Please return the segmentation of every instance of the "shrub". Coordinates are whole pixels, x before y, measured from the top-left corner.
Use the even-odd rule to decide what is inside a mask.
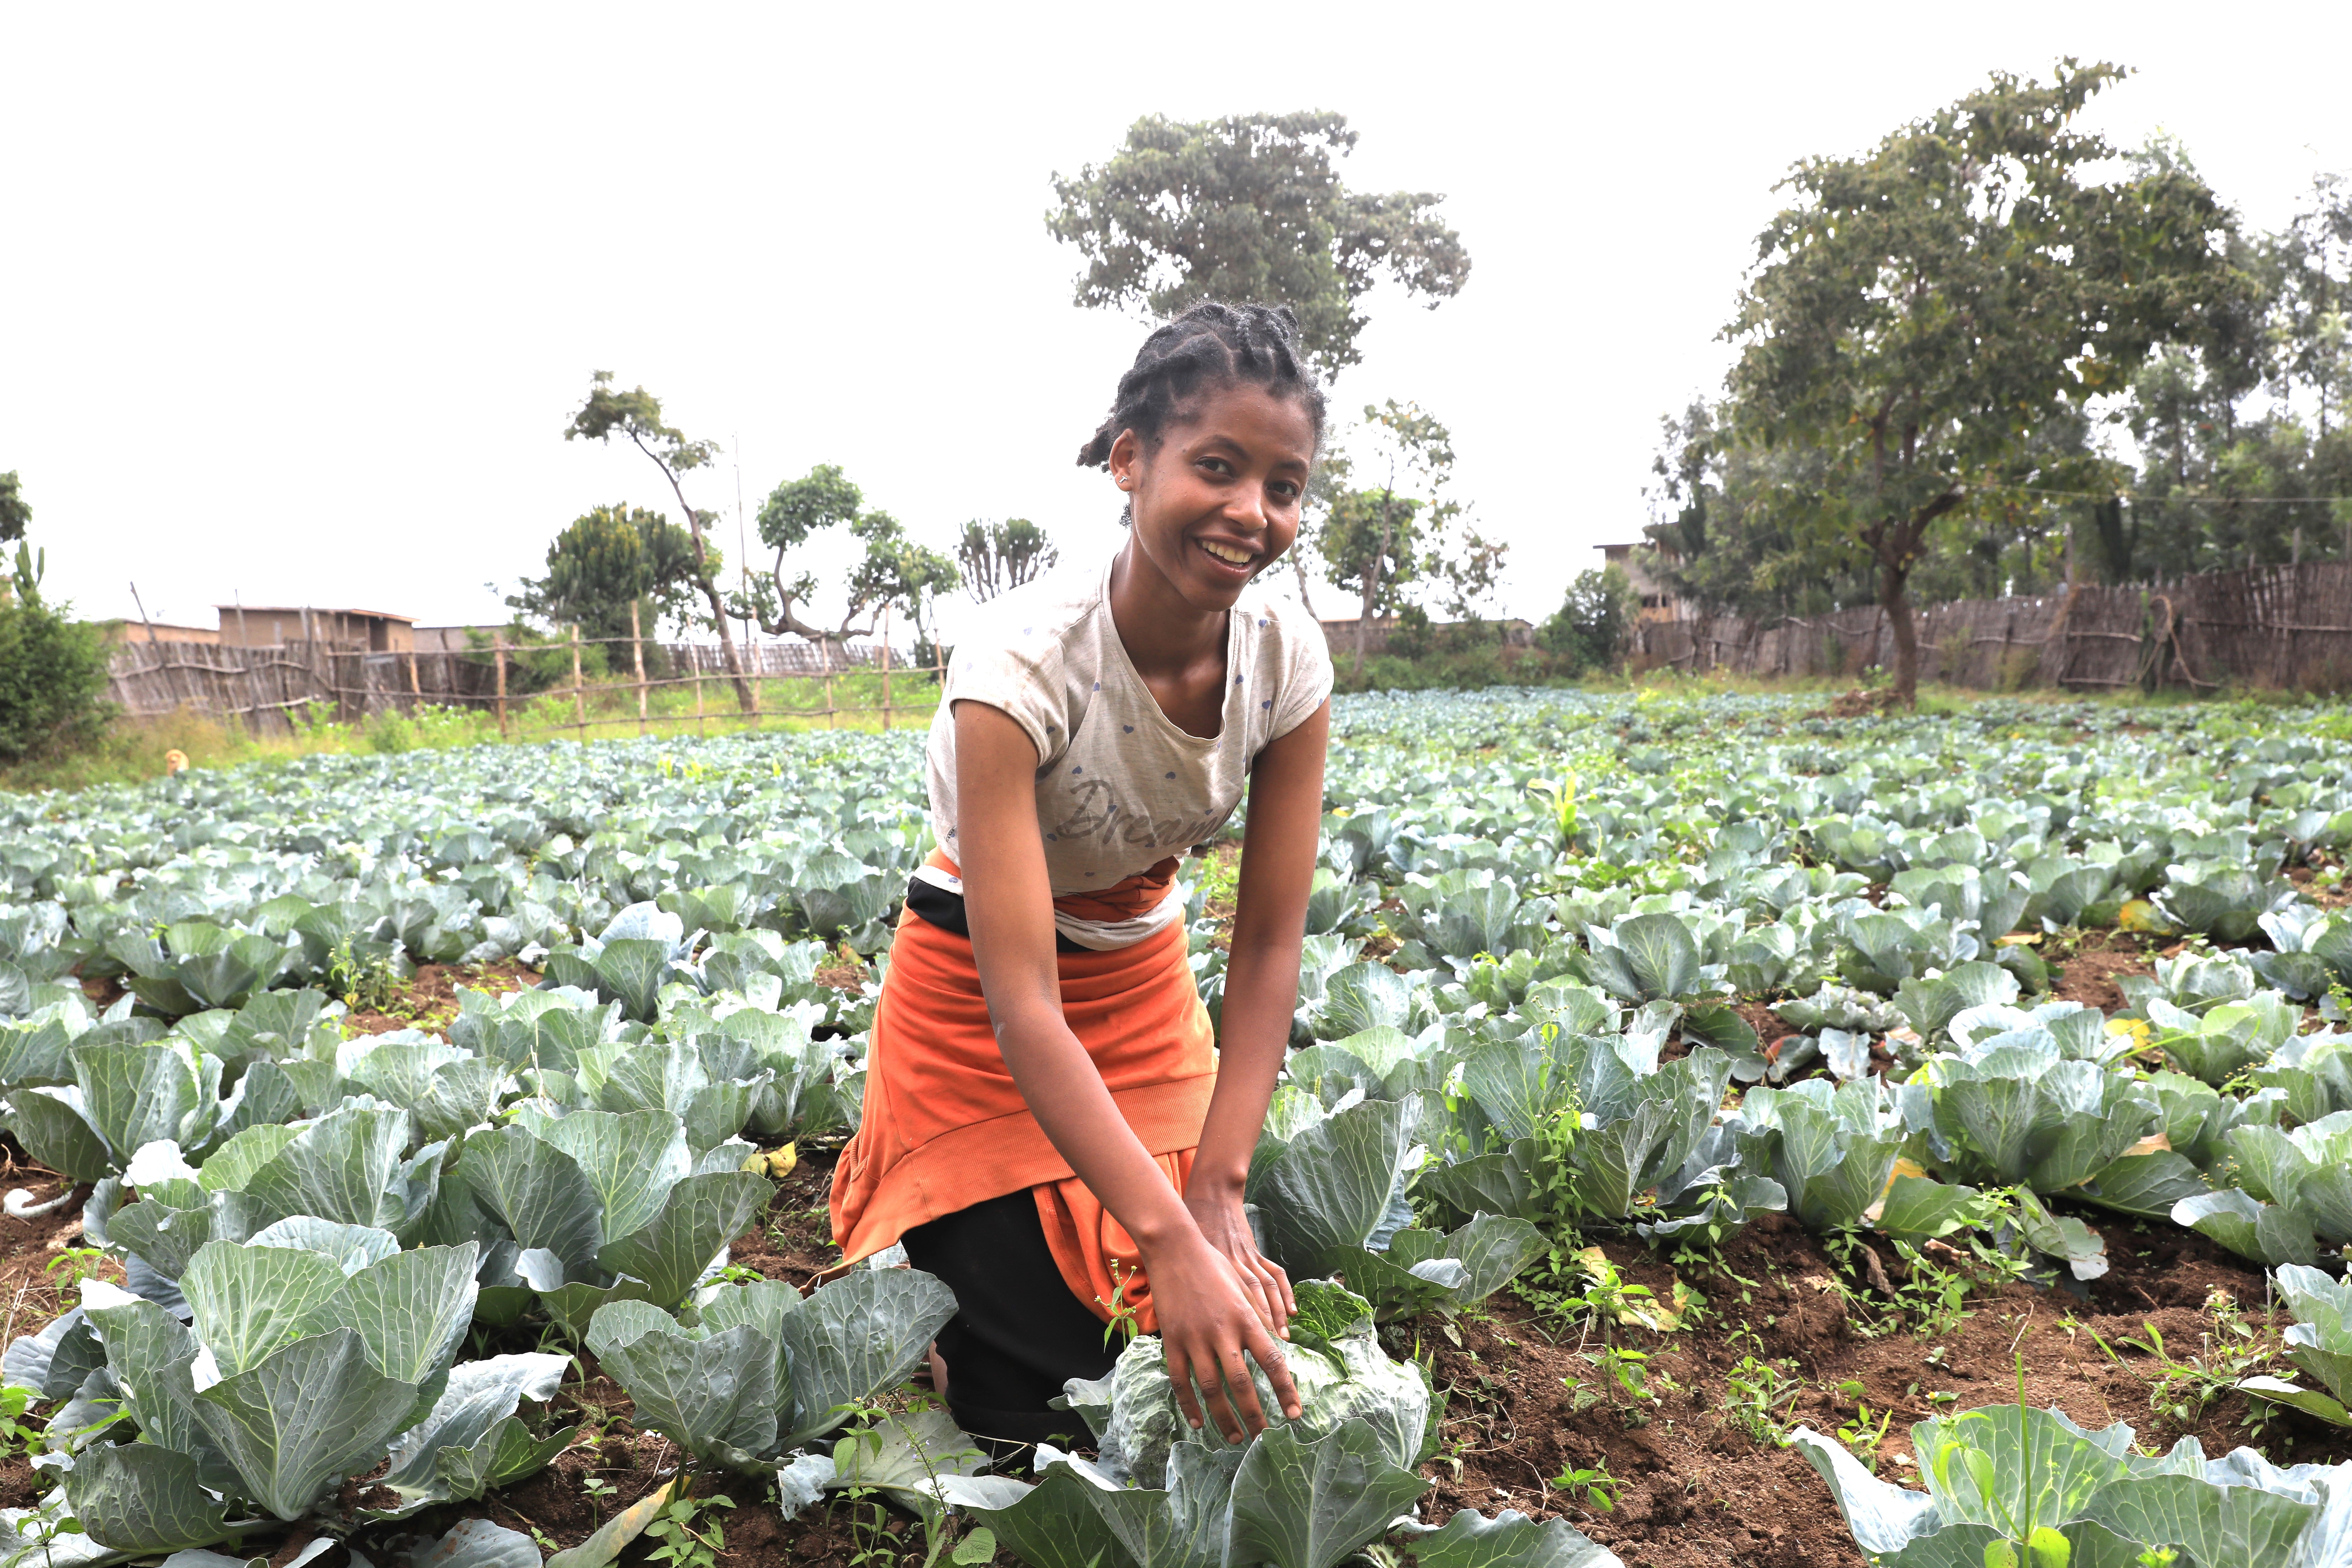
[[[1536,635],[1541,646],[1562,658],[1565,674],[1615,668],[1625,647],[1639,603],[1623,568],[1612,563],[1601,569],[1583,572],[1571,583],[1560,608],[1545,621]]]
[[[66,605],[49,606],[27,583],[20,582],[15,595],[0,589],[0,763],[58,754],[85,746],[102,733],[112,709],[102,698],[108,683],[108,650],[100,626],[68,618]]]

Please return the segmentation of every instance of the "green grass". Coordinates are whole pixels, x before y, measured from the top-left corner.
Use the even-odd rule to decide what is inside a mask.
[[[491,708],[428,707],[412,714],[385,712],[350,721],[337,721],[331,704],[320,703],[295,716],[290,732],[256,732],[236,718],[218,718],[184,709],[156,718],[118,719],[93,747],[68,755],[30,760],[0,770],[0,788],[23,792],[142,781],[164,773],[166,752],[180,751],[194,769],[225,768],[321,753],[393,753],[507,742],[518,743],[623,738],[640,733],[635,685],[627,679],[590,683],[576,703],[570,689],[509,698],[505,736]],[[760,711],[755,719],[739,712],[731,683],[723,676],[705,679],[699,720],[692,684],[650,689],[644,733],[666,737],[834,729],[877,731],[885,727],[880,671],[859,669],[833,677],[833,712],[828,715],[824,678],[780,678],[754,681]],[[890,678],[888,727],[903,731],[927,728],[937,705],[937,684],[931,674],[893,671]]]

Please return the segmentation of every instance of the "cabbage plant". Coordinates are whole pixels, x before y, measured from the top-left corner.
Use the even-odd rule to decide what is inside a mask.
[[[1431,1396],[1417,1370],[1381,1352],[1365,1303],[1307,1280],[1288,1361],[1303,1410],[1295,1423],[1276,1418],[1244,1447],[1230,1446],[1211,1426],[1191,1429],[1179,1410],[1156,1336],[1133,1340],[1105,1379],[1069,1384],[1069,1403],[1096,1433],[1099,1457],[1091,1462],[1042,1445],[1034,1486],[1002,1478],[942,1478],[939,1494],[991,1528],[999,1542],[1031,1568],[1217,1568],[1225,1563],[1330,1568],[1395,1531],[1397,1547],[1429,1568],[1519,1562],[1549,1568],[1622,1568],[1618,1560],[1558,1520],[1539,1526],[1517,1515],[1492,1521],[1460,1513],[1441,1530],[1399,1521],[1429,1486],[1414,1470],[1427,1450]],[[1254,1366],[1261,1404],[1275,1410],[1270,1387]]]
[[[2332,1252],[2352,1239],[2352,1110],[2336,1112],[2292,1130],[2260,1123],[2232,1127],[2224,1139],[2237,1163],[2236,1185],[2179,1201],[2170,1213],[2175,1222],[2200,1231],[2242,1256],[2272,1266],[2317,1263],[2323,1242]]]
[[[775,1189],[764,1175],[741,1168],[750,1147],[728,1142],[697,1152],[681,1117],[657,1107],[621,1112],[585,1109],[561,1115],[526,1106],[509,1126],[465,1137],[446,1178],[450,1192],[435,1216],[441,1226],[480,1239],[485,1248],[486,1317],[507,1321],[530,1304],[531,1293],[557,1322],[575,1334],[584,1331],[599,1306],[634,1299],[664,1310],[677,1307],[764,1205]]]
[[[817,1289],[805,1300],[790,1282],[772,1280],[720,1286],[699,1294],[685,1321],[642,1300],[618,1300],[598,1307],[588,1324],[585,1343],[634,1401],[635,1424],[661,1432],[698,1458],[763,1476],[774,1471],[782,1454],[841,1426],[851,1407],[904,1381],[926,1355],[932,1339],[956,1310],[953,1294],[938,1279],[919,1270],[863,1268]]]
[[[62,1061],[40,1065],[28,1060],[32,1041],[15,1065],[19,1071],[68,1065],[72,1082],[7,1089],[6,1125],[34,1159],[76,1181],[94,1182],[121,1171],[142,1144],[164,1139],[193,1149],[211,1140],[220,1111],[221,1060],[182,1039],[102,1038],[94,1030],[61,1051]]]
[[[2293,886],[2280,878],[2264,875],[2241,858],[2199,859],[2169,866],[2158,902],[2173,921],[2186,931],[2209,935],[2220,942],[2244,942],[2256,933],[2262,915],[2294,902]]]
[[[2352,1400],[2352,1284],[2336,1281],[2318,1269],[2300,1265],[2289,1265],[2276,1269],[2273,1279],[2278,1293],[2294,1320],[2284,1334],[2286,1355],[2302,1372],[2320,1384],[2325,1392],[2306,1389],[2275,1377],[2255,1375],[2236,1384],[2242,1391],[2279,1404],[2289,1405],[2335,1425],[2352,1426],[2352,1415],[2346,1403]]]
[[[473,1316],[475,1249],[471,1244],[404,1250],[390,1232],[299,1216],[268,1226],[243,1243],[214,1241],[198,1249],[182,1279],[190,1323],[152,1301],[94,1280],[84,1282],[82,1314],[101,1360],[78,1391],[82,1401],[127,1418],[104,1427],[74,1454],[62,1483],[73,1514],[92,1542],[121,1552],[175,1552],[239,1537],[261,1522],[301,1519],[349,1479],[393,1461],[387,1480],[413,1507],[479,1494],[539,1469],[571,1440],[568,1429],[541,1437],[514,1416],[520,1400],[550,1398],[564,1364],[558,1356],[504,1356],[454,1371],[451,1363]]]
[[[1859,1548],[1883,1568],[1973,1568],[1979,1564],[2074,1564],[2084,1568],[2127,1568],[2167,1548],[2193,1563],[2292,1563],[2296,1568],[2352,1568],[2352,1465],[2276,1467],[2250,1447],[2208,1460],[2195,1437],[2184,1437],[2163,1456],[2142,1456],[2125,1424],[2088,1432],[2057,1411],[2005,1405],[1918,1422],[1910,1433],[1927,1490],[1914,1491],[1874,1478],[1843,1445],[1803,1426],[1790,1438],[1827,1483]]]

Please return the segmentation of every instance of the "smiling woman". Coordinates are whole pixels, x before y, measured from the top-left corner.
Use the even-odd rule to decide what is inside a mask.
[[[1034,584],[993,602],[991,629],[957,647],[929,744],[929,797],[940,848],[911,883],[872,1031],[863,1123],[838,1167],[832,1204],[835,1237],[853,1259],[903,1239],[912,1262],[950,1285],[960,1308],[938,1339],[950,1409],[973,1435],[1019,1443],[1076,1436],[1075,1417],[1048,1408],[1067,1380],[1103,1375],[1117,1353],[1117,1331],[1158,1331],[1185,1413],[1238,1440],[1265,1423],[1248,1363],[1256,1363],[1286,1415],[1298,1407],[1279,1349],[1294,1303],[1284,1272],[1257,1251],[1241,1197],[1290,1027],[1319,817],[1332,667],[1318,624],[1252,585],[1292,544],[1322,422],[1322,398],[1299,358],[1287,310],[1198,306],[1152,334],[1080,462],[1108,468],[1128,498],[1131,531],[1118,555],[1084,588]],[[1219,1039],[1193,986],[1175,875],[1182,855],[1222,832],[1246,794],[1250,806]]]

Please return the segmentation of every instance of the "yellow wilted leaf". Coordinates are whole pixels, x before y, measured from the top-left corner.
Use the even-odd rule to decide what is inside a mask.
[[[2105,1031],[2110,1036],[2127,1036],[2133,1038],[2135,1050],[2147,1047],[2152,1041],[2151,1026],[2147,1019],[2117,1017],[2107,1020]]]
[[[1907,1157],[1898,1157],[1894,1163],[1887,1178],[1875,1200],[1864,1212],[1863,1218],[1867,1222],[1874,1225],[1882,1218],[1885,1206],[1895,1181],[1905,1175],[1926,1178],[1927,1173],[1919,1163]]]
[[[2168,1152],[2172,1149],[2168,1133],[2160,1131],[2141,1140],[2123,1152],[2122,1157],[2147,1154],[2159,1152]]]
[[[2013,932],[1996,939],[1996,945],[2007,946],[2028,945],[2039,945],[2042,939],[2040,932]]]
[[[797,1144],[789,1142],[775,1149],[755,1152],[745,1160],[742,1169],[755,1171],[780,1181],[789,1175],[797,1164]]]
[[[2170,934],[2175,929],[2148,900],[2136,899],[2125,902],[2120,908],[2116,928],[2120,931],[2153,934]]]

